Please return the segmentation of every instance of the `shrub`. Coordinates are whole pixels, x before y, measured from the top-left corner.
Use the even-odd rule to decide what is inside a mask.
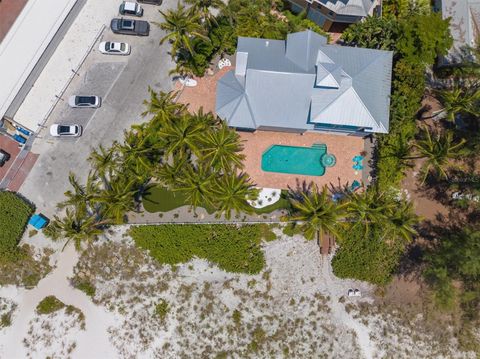
[[[382,228],[376,228],[372,225],[366,237],[361,227],[350,228],[344,236],[345,240],[341,242],[339,250],[336,253],[332,261],[332,266],[334,274],[341,278],[351,278],[370,282],[374,284],[381,285],[387,284],[399,261],[403,248],[398,248],[392,245],[387,244],[384,238],[384,232]]]
[[[82,291],[88,296],[93,298],[95,296],[96,290],[95,286],[93,286],[90,282],[86,281],[84,281],[75,285],[76,288]]]
[[[47,296],[41,301],[39,303],[36,308],[38,314],[49,314],[57,311],[65,307],[65,304],[59,300],[59,299],[54,296]]]
[[[221,268],[230,272],[241,272],[250,274],[259,273],[264,266],[265,260],[260,245],[262,237],[261,225],[245,225],[241,226],[229,225],[160,225],[158,226],[135,226],[130,229],[130,233],[137,246],[149,251],[150,255],[159,262],[172,265],[189,261],[195,256],[215,263]]]
[[[28,219],[32,214],[34,209],[33,206],[28,203],[13,192],[0,191],[0,261],[13,261],[18,259],[21,253],[17,246],[26,227]]]
[[[164,320],[166,317],[169,311],[169,306],[167,301],[163,299],[155,306],[155,315],[158,317],[162,320]]]

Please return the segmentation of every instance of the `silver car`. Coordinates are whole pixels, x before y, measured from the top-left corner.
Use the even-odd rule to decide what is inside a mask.
[[[68,102],[69,106],[73,108],[96,108],[100,107],[101,103],[101,98],[97,96],[82,96],[76,95],[74,96],[70,96]]]
[[[76,124],[68,125],[57,124],[53,124],[50,128],[50,132],[51,136],[56,137],[77,137],[81,136],[82,132],[82,126]]]

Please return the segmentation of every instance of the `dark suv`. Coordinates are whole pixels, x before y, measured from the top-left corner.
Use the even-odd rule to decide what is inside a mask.
[[[115,18],[111,20],[111,29],[114,33],[121,34],[131,35],[148,36],[150,27],[148,22],[139,20],[135,20],[120,18],[121,19]]]
[[[6,162],[10,159],[10,154],[5,151],[0,149],[0,167],[2,167],[5,163]]]
[[[154,5],[160,5],[162,4],[162,0],[137,0],[138,3],[142,3]]]

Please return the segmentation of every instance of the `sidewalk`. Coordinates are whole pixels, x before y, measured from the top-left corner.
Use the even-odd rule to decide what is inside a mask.
[[[110,0],[96,1],[88,0],[52,56],[17,112],[15,116],[15,120],[20,123],[26,122],[30,123],[39,124],[43,123],[45,118],[53,104],[57,101],[56,95],[60,94],[62,90],[72,75],[72,70],[76,70],[83,59],[94,39],[103,25],[108,25],[110,21],[118,12],[118,0]]]

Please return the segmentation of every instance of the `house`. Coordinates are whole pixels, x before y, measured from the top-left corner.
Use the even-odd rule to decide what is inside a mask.
[[[443,19],[450,18],[450,31],[454,41],[453,45],[448,54],[443,60],[443,64],[454,63],[461,62],[463,57],[467,55],[467,59],[472,60],[468,51],[470,47],[475,47],[479,39],[480,23],[480,0],[438,0],[436,4],[437,11],[441,9]]]
[[[299,13],[306,10],[307,17],[322,27],[326,31],[340,31],[350,24],[358,22],[364,18],[380,12],[381,4],[381,0],[286,0],[290,6],[293,13]]]
[[[228,72],[217,81],[216,113],[232,127],[245,131],[268,130],[302,133],[308,131],[334,132],[362,136],[372,133],[387,133],[389,129],[389,114],[392,61],[392,52],[327,44],[327,38],[307,29],[307,31],[289,34],[286,40],[273,40],[239,37],[238,43],[235,69]]]

